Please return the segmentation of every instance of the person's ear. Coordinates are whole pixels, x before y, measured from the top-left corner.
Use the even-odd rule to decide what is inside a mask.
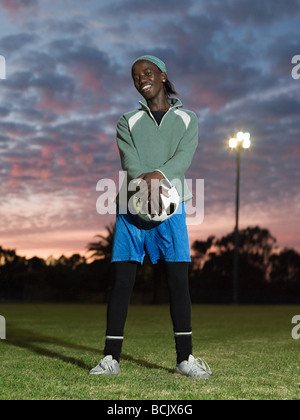
[[[167,74],[163,72],[162,75],[162,81],[164,84],[167,80]]]

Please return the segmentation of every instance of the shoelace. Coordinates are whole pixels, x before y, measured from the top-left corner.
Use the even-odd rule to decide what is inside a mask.
[[[207,373],[211,375],[212,373],[211,369],[207,362],[204,359],[200,358],[195,358],[195,364],[202,369]]]

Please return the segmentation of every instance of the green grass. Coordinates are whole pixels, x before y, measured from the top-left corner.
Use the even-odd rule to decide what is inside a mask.
[[[293,326],[291,322],[293,316],[300,313],[300,306],[193,306],[194,355],[205,358],[215,374],[207,381],[188,378],[173,373],[175,362],[175,348],[168,306],[131,306],[125,332],[126,337],[121,362],[121,374],[115,377],[88,375],[88,371],[101,360],[104,342],[106,307],[94,305],[12,305],[0,305],[0,314],[6,317],[7,327],[7,340],[0,340],[0,400],[23,400],[35,399],[52,400],[69,400],[74,399],[97,400],[197,400],[220,399],[300,399],[300,340],[293,340],[291,334]]]

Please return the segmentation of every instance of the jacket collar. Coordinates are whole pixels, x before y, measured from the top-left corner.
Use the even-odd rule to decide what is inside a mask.
[[[176,98],[171,98],[167,100],[170,104],[171,106],[171,110],[172,108],[176,109],[183,106],[180,100]],[[143,108],[150,112],[150,110],[145,99],[144,99],[140,101],[139,102]]]

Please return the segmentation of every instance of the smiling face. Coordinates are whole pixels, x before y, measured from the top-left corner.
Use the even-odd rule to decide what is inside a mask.
[[[163,81],[166,80],[166,73],[161,72],[157,66],[151,62],[142,60],[135,63],[132,69],[132,76],[134,84],[139,93],[148,101],[158,97],[162,95],[165,97],[164,85]]]

